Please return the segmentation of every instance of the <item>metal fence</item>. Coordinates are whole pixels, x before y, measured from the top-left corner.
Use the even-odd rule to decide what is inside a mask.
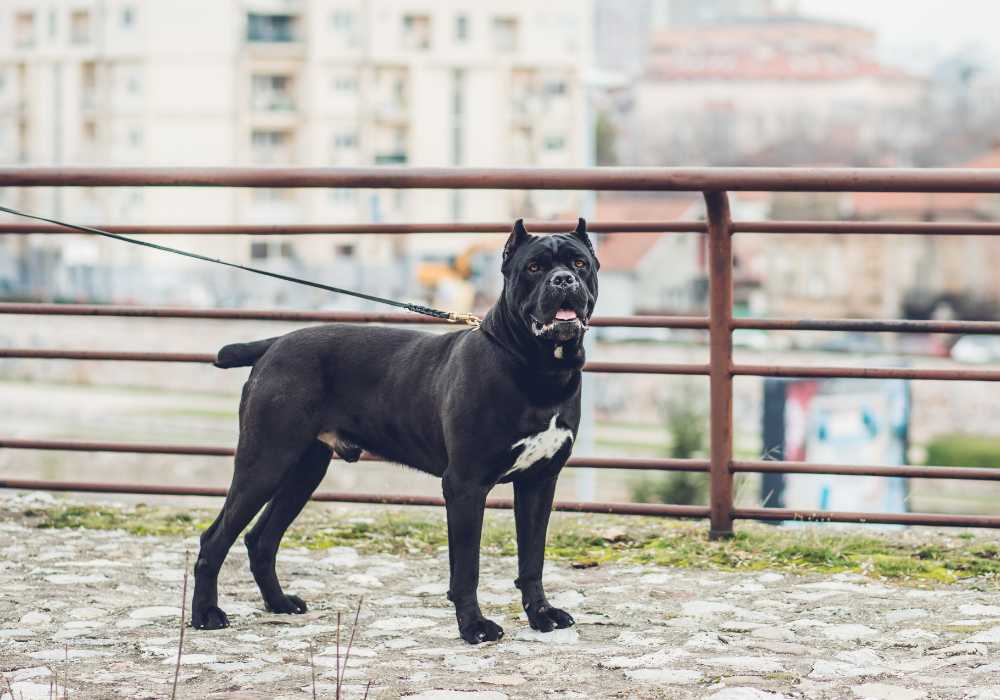
[[[593,221],[590,231],[623,235],[638,232],[682,232],[706,234],[708,247],[709,305],[707,317],[636,316],[594,318],[593,326],[706,329],[710,338],[708,364],[589,362],[584,369],[589,372],[708,376],[710,387],[710,459],[630,459],[575,456],[568,467],[703,472],[710,473],[710,506],[583,502],[557,502],[557,510],[650,515],[710,519],[712,537],[731,535],[735,518],[772,521],[795,520],[1000,528],[1000,517],[974,515],[808,511],[773,508],[736,508],[733,501],[732,474],[749,472],[868,475],[873,476],[1000,481],[1000,469],[923,466],[838,465],[733,459],[733,381],[736,376],[999,381],[1000,370],[791,366],[735,364],[731,333],[737,329],[926,333],[1000,334],[1000,322],[831,319],[733,318],[733,236],[740,233],[918,235],[1000,235],[1000,224],[973,222],[921,222],[733,221],[726,191],[875,192],[957,192],[1000,193],[1000,171],[961,169],[641,168],[554,169],[368,168],[349,169],[255,168],[0,168],[0,187],[79,186],[93,187],[180,186],[214,187],[524,189],[611,191],[694,191],[704,193],[708,221]],[[432,319],[391,313],[270,311],[9,303],[0,305],[0,314],[268,320],[304,322],[440,323]],[[510,223],[379,224],[274,226],[103,226],[113,232],[136,234],[218,235],[237,234],[272,235],[335,234],[506,233]],[[187,445],[31,440],[0,437],[1,448],[231,456],[232,449]],[[211,363],[215,354],[156,352],[101,352],[73,349],[0,348],[0,357],[46,359]],[[224,495],[224,489],[119,483],[61,482],[0,477],[2,488],[177,495]],[[439,498],[375,494],[319,492],[315,500],[412,505],[442,505]],[[67,233],[51,225],[0,223],[0,235]],[[538,222],[528,227],[537,232],[569,230],[570,222]],[[511,508],[509,499],[490,499],[490,507]]]

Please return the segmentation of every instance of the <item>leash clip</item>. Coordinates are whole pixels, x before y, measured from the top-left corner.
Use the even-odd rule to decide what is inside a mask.
[[[477,329],[481,326],[481,319],[473,314],[469,313],[465,313],[461,314],[449,311],[447,319],[450,323],[464,323]]]

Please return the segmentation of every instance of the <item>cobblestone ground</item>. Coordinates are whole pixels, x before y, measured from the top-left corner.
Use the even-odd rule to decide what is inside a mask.
[[[447,557],[364,556],[349,547],[317,551],[282,549],[278,567],[288,590],[309,600],[311,612],[297,617],[264,614],[241,547],[235,546],[222,575],[222,607],[231,614],[232,628],[214,633],[186,630],[178,698],[312,698],[312,672],[318,697],[335,697],[337,612],[346,613],[340,641],[344,647],[359,594],[364,596],[357,636],[345,676],[345,699],[360,699],[371,679],[371,698],[502,700],[506,698],[710,698],[717,700],[754,700],[759,698],[1000,699],[1000,602],[994,594],[956,585],[930,590],[891,585],[851,575],[797,577],[767,571],[748,574],[611,565],[581,570],[551,564],[546,571],[552,602],[573,612],[579,626],[546,635],[531,632],[518,610],[513,559],[488,557],[484,561],[480,595],[486,612],[506,628],[503,641],[472,648],[458,640],[452,611],[445,598]],[[0,527],[0,671],[17,699],[49,698],[53,681],[72,698],[169,698],[177,650],[184,554],[197,548],[193,539],[134,536],[112,531],[36,529],[6,515]],[[1,495],[8,515],[16,512],[16,498]],[[20,496],[22,509],[37,495]]]

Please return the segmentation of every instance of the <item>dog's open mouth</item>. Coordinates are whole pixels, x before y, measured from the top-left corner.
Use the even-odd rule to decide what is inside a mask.
[[[571,330],[575,332],[579,330],[586,330],[587,326],[586,322],[580,318],[576,311],[569,307],[563,307],[557,310],[553,318],[545,324],[532,317],[532,330],[535,336],[539,337],[548,336],[557,331],[559,335],[564,335],[567,330]]]

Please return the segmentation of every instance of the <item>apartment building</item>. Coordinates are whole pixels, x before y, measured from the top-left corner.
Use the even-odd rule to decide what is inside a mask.
[[[710,23],[699,23],[694,13],[688,21],[653,32],[643,74],[636,84],[631,143],[621,145],[625,157],[641,164],[689,163],[767,165],[842,161],[843,157],[876,159],[882,153],[912,153],[925,133],[920,105],[927,91],[924,80],[880,62],[875,51],[875,34],[861,27],[791,14],[766,12],[752,16],[735,16]]]
[[[591,53],[590,3],[573,0],[323,0],[173,0],[169,3],[132,0],[12,0],[0,7],[0,163],[97,165],[426,166],[574,166],[588,164],[590,152],[584,79]],[[118,188],[120,189],[1,192],[2,200],[81,221],[105,223],[311,223],[506,220],[516,215],[548,217],[578,208],[575,194],[423,191]],[[469,241],[446,236],[305,238],[170,238],[213,255],[282,268],[326,271],[325,275],[403,294],[419,259],[446,259],[464,251]],[[61,285],[71,294],[82,293],[66,275],[79,267],[98,298],[142,297],[151,285],[165,290],[153,296],[183,300],[177,276],[143,271],[188,268],[184,261],[157,257],[113,242],[33,236],[14,250],[38,291]],[[226,294],[203,279],[190,301],[219,301]],[[142,285],[124,283],[130,269]],[[224,286],[239,284],[238,278],[225,277]]]

